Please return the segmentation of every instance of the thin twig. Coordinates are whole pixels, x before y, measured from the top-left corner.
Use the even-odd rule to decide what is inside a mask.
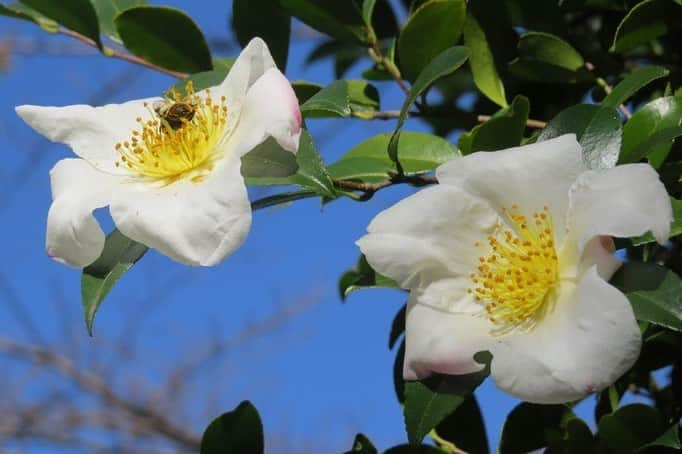
[[[151,63],[139,57],[119,51],[115,49],[105,48],[107,55],[155,70],[179,79],[184,79],[188,77],[188,74],[167,69],[164,68]],[[92,47],[97,48],[97,44],[91,39],[77,32],[68,29],[60,28],[58,33],[72,37]]]
[[[372,47],[367,50],[371,58],[377,63],[383,66],[384,68],[389,74],[397,83],[406,95],[411,91],[403,79],[399,71],[395,65],[391,62],[386,59],[378,45],[375,43]]]
[[[533,128],[541,129],[546,127],[547,123],[539,120],[529,119],[526,122],[526,126]],[[489,121],[492,117],[488,115],[478,115],[477,119],[481,123],[483,123]]]
[[[584,66],[595,78],[595,80],[599,86],[603,89],[606,94],[608,95],[612,92],[612,88],[603,78],[599,77],[594,74],[595,66],[590,62],[585,62]],[[628,109],[621,103],[618,108],[628,120],[633,117]]]
[[[357,199],[363,201],[368,200],[378,191],[387,187],[399,184],[409,184],[415,186],[423,186],[433,184],[438,184],[438,180],[434,177],[423,175],[401,175],[395,174],[388,180],[376,183],[366,183],[349,180],[334,179],[332,183],[339,188],[354,191],[360,191],[364,193],[361,197]]]

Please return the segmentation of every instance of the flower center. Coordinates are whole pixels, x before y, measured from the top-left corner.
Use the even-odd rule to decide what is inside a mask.
[[[130,139],[115,145],[115,150],[120,154],[120,160],[116,162],[116,167],[126,167],[132,173],[143,179],[157,182],[166,185],[188,176],[194,183],[200,181],[212,170],[214,162],[219,156],[219,147],[227,122],[227,112],[226,97],[222,97],[219,103],[215,103],[210,96],[210,92],[207,88],[205,97],[196,94],[190,80],[185,87],[185,95],[181,95],[173,89],[166,93],[163,100],[151,107],[145,103],[145,106],[150,113],[151,119],[136,118],[140,129],[133,130]]]
[[[512,205],[512,210],[503,209],[511,229],[504,229],[500,224],[487,239],[489,248],[477,243],[476,247],[484,247],[488,253],[479,257],[479,264],[476,272],[469,275],[474,285],[467,291],[473,295],[475,300],[483,305],[490,320],[498,327],[495,331],[501,335],[517,328],[531,330],[541,318],[549,305],[548,301],[559,280],[559,266],[554,241],[551,215],[547,206],[540,212],[533,212],[531,222],[524,215],[520,214],[516,205]]]

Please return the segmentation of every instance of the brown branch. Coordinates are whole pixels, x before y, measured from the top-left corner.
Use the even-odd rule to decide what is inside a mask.
[[[368,52],[370,56],[376,63],[381,64],[384,68],[400,87],[406,95],[410,92],[410,89],[402,78],[401,74],[395,65],[391,62],[386,59],[378,45],[376,43],[370,48],[368,48]]]
[[[531,119],[526,120],[526,126],[533,128],[541,129],[546,127],[547,123],[543,121]],[[493,116],[485,115],[478,115],[477,119],[481,123],[483,123],[489,121],[492,117]]]
[[[599,77],[594,74],[595,66],[590,62],[585,62],[584,66],[590,74],[594,77],[596,82],[604,91],[608,96],[612,91],[612,87],[601,77]],[[621,103],[618,108],[628,120],[633,117],[628,109]]]
[[[84,391],[96,396],[109,405],[123,411],[136,420],[138,427],[146,426],[163,435],[190,450],[197,450],[199,446],[199,440],[192,434],[174,425],[162,415],[140,405],[118,396],[99,376],[80,370],[70,359],[44,348],[28,345],[23,345],[7,338],[0,338],[0,352],[16,358],[27,360],[37,365],[49,367],[71,381]]]
[[[180,79],[184,79],[188,77],[188,74],[167,69],[151,63],[139,57],[119,51],[115,49],[105,48],[105,53],[110,56],[136,64]],[[97,48],[97,44],[91,39],[79,33],[66,29],[60,28],[58,32],[65,35],[72,37],[92,47]]]
[[[390,179],[376,183],[366,183],[349,180],[337,179],[333,180],[334,185],[339,188],[354,191],[359,191],[365,193],[357,199],[363,201],[368,200],[378,191],[387,187],[399,184],[407,184],[418,187],[433,184],[438,184],[438,180],[434,177],[425,175],[402,175],[394,174]]]

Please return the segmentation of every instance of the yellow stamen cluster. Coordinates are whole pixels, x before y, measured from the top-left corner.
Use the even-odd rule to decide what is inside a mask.
[[[168,184],[188,176],[193,181],[200,181],[211,170],[219,152],[219,144],[226,126],[228,109],[224,95],[217,103],[212,99],[209,89],[205,90],[205,97],[195,93],[191,80],[185,86],[185,94],[181,95],[173,89],[166,93],[162,102],[153,106],[145,105],[152,118],[145,120],[138,117],[139,130],[133,130],[129,139],[114,146],[121,159],[115,163],[117,167],[127,168],[131,173],[143,179]],[[184,116],[174,115],[174,112],[184,112]]]
[[[520,214],[516,205],[512,205],[512,210],[504,209],[510,230],[498,225],[493,235],[488,236],[486,246],[476,242],[476,246],[484,249],[487,253],[479,257],[477,272],[470,274],[474,286],[468,290],[475,300],[483,305],[491,322],[497,325],[496,331],[503,333],[519,328],[526,330],[532,329],[548,308],[548,300],[558,281],[558,259],[554,242],[551,214],[546,206],[541,212],[534,212],[531,220]]]

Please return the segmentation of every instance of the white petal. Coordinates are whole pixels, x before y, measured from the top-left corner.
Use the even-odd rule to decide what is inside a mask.
[[[239,108],[244,97],[251,86],[268,70],[277,67],[265,42],[259,38],[253,38],[242,51],[234,63],[224,81],[213,90],[220,96],[226,96],[228,105]]]
[[[112,177],[96,170],[87,162],[81,159],[63,159],[56,164],[50,172],[53,201],[48,213],[46,241],[47,254],[58,261],[77,268],[85,267],[95,261],[100,255],[104,246],[105,236],[97,221],[92,215],[93,210],[107,205],[110,201],[113,182]]]
[[[484,242],[500,218],[484,201],[454,187],[440,185],[422,190],[378,214],[368,227],[368,234],[356,242],[372,267],[379,272],[395,280],[404,288],[424,287],[435,281],[448,278],[467,277],[475,269],[481,250],[475,246],[476,242]]]
[[[572,401],[601,390],[615,381],[634,364],[639,354],[641,343],[640,331],[627,298],[618,290],[604,281],[598,274],[595,266],[587,271],[573,292],[564,289],[565,293],[557,303],[556,309],[531,332],[513,334],[499,340],[492,348],[493,359],[490,371],[498,387],[512,395],[529,402],[548,404]]]
[[[75,154],[86,160],[97,169],[111,173],[122,173],[115,166],[115,161],[120,157],[114,148],[117,142],[129,140],[134,129],[139,129],[139,125],[136,121],[137,117],[148,118],[149,114],[144,106],[144,102],[153,103],[158,97],[144,100],[135,100],[120,104],[113,104],[97,107],[85,105],[74,105],[63,107],[49,107],[25,105],[16,107],[17,114],[34,129],[52,141],[66,144],[71,147]]]
[[[436,173],[441,184],[454,185],[489,201],[493,207],[499,210],[503,207],[510,208],[513,204],[517,204],[522,213],[527,216],[548,206],[552,215],[557,243],[560,244],[563,238],[564,220],[568,206],[568,190],[580,173],[585,170],[582,160],[582,150],[572,133],[550,140],[529,145],[492,152],[479,152],[460,158],[456,158],[440,166]]]
[[[242,156],[271,136],[286,150],[296,153],[301,132],[302,119],[297,99],[290,84],[281,72],[274,68],[269,70],[254,83],[247,93],[239,119],[235,129],[226,145],[226,154],[238,156]]]
[[[251,222],[251,210],[244,181],[240,173],[240,159],[231,159],[220,163],[204,180],[194,183],[186,179],[161,188],[154,188],[147,185],[127,185],[115,194],[110,208],[112,216],[118,228],[127,236],[152,248],[184,264],[210,266],[218,263],[242,244],[248,232]]]
[[[481,370],[484,366],[472,358],[477,352],[489,350],[492,340],[489,333],[490,326],[486,319],[472,314],[456,314],[438,309],[421,303],[424,293],[434,292],[433,289],[424,292],[415,289],[410,293],[406,321],[406,345],[404,369],[404,379],[411,380],[426,378],[433,373],[438,373],[455,375],[472,373]],[[459,293],[463,297],[467,295]]]
[[[659,243],[664,243],[668,238],[672,216],[672,210],[668,194],[656,171],[649,164],[628,164],[601,171],[588,171],[580,175],[570,191],[569,228],[574,229],[580,249],[596,235],[608,235],[618,237],[633,237],[651,231]]]

